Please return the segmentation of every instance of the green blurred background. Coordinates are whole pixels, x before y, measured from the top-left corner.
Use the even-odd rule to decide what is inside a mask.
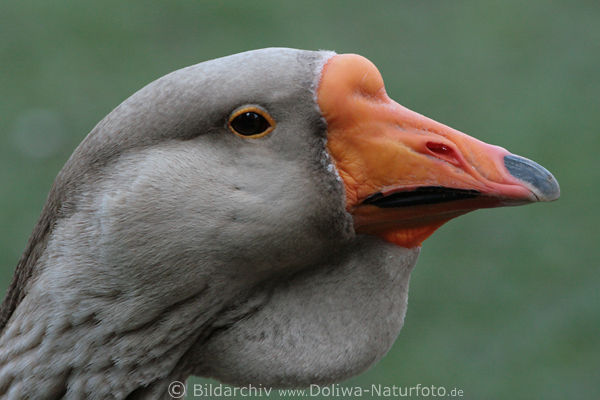
[[[388,356],[368,372],[344,384],[431,385],[462,388],[467,399],[600,399],[600,272],[598,256],[600,179],[600,4],[596,1],[373,1],[302,1],[290,2],[117,1],[87,2],[2,0],[0,8],[0,294],[4,293],[52,182],[73,149],[102,117],[140,87],[174,69],[249,49],[280,46],[353,52],[369,57],[381,70],[390,96],[406,106],[474,136],[540,162],[557,176],[563,193],[559,202],[516,208],[479,211],[449,223],[427,241],[412,279],[409,307],[403,331]]]

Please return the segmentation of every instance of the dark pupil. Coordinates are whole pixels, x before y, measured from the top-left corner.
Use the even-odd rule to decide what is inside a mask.
[[[248,136],[253,135],[259,134],[267,130],[270,126],[269,122],[262,116],[254,112],[246,112],[233,119],[231,125],[235,130],[239,134]]]

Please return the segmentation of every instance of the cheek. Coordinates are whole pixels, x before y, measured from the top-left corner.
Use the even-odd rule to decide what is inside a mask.
[[[249,172],[236,175],[240,182],[235,185],[239,188],[228,196],[230,211],[228,223],[223,226],[223,235],[233,240],[232,246],[256,267],[259,261],[263,263],[264,268],[272,270],[302,267],[314,257],[319,257],[328,251],[329,243],[323,240],[323,231],[331,232],[333,228],[330,210],[322,206],[324,196],[308,176],[306,169],[283,163],[277,163],[266,168],[262,165]]]
[[[208,264],[209,253],[202,243],[204,237],[216,234],[214,219],[222,218],[206,208],[209,201],[192,172],[188,167],[192,155],[161,151],[146,150],[133,156],[124,156],[106,173],[105,178],[94,190],[98,192],[95,202],[92,206],[101,236],[103,262],[108,265],[127,266],[123,272],[134,279],[164,279],[168,281],[189,279],[192,283],[199,265]]]
[[[234,270],[249,272],[274,271],[299,268],[328,252],[330,243],[323,241],[323,232],[331,233],[331,212],[322,205],[331,203],[315,184],[311,170],[292,160],[284,160],[277,157],[267,157],[268,149],[260,148],[250,151],[237,150],[237,157],[215,157],[216,152],[200,152],[201,146],[191,147],[169,151],[148,151],[135,159],[123,158],[113,170],[116,179],[107,179],[104,185],[107,189],[95,206],[102,227],[105,244],[104,256],[108,262],[131,264],[131,257],[136,257],[136,263],[147,265],[160,262],[164,271],[175,256],[189,264],[201,265],[218,263]]]

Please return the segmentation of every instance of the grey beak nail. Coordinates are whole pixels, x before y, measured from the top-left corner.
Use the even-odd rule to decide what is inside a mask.
[[[550,172],[540,165],[526,158],[511,154],[504,157],[504,162],[505,166],[511,175],[523,182],[528,186],[540,201],[552,201],[558,199],[560,195],[560,188],[558,182]]]

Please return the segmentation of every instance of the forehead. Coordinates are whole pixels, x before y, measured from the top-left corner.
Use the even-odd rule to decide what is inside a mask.
[[[178,86],[180,91],[184,92],[190,90],[196,93],[201,93],[206,98],[210,97],[214,108],[221,104],[229,106],[236,103],[259,101],[275,103],[286,98],[301,98],[305,96],[313,97],[324,65],[335,53],[323,51],[310,51],[282,48],[270,48],[241,53],[201,63],[175,72],[163,78],[171,84]]]
[[[81,153],[88,147],[94,147],[95,152],[107,142],[113,143],[110,147],[118,152],[129,148],[150,145],[168,138],[185,139],[199,134],[213,125],[238,106],[253,103],[286,111],[301,106],[316,108],[316,89],[324,65],[335,53],[324,51],[310,51],[282,48],[271,48],[246,52],[204,62],[178,70],[162,77],[144,87],[127,99],[98,124],[79,149]]]

